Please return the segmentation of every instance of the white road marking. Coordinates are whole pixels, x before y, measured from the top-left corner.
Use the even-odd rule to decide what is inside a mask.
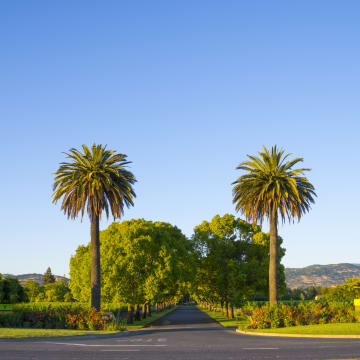
[[[161,342],[165,342],[168,340],[165,338],[160,338],[156,341]]]
[[[120,344],[122,345],[117,344],[111,345],[113,344],[88,344],[68,343],[48,342],[45,343],[52,344],[61,345],[74,346],[93,347],[165,347],[169,345],[161,344]]]
[[[106,352],[137,352],[141,350],[138,349],[129,349],[125,350],[124,348],[124,350],[116,349],[104,349],[106,350],[101,350],[99,351]]]
[[[279,348],[241,348],[244,350],[279,350]]]
[[[145,342],[152,342],[152,341],[151,337],[150,339],[145,340]]]

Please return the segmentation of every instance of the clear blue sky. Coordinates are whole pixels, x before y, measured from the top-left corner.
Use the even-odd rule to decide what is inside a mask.
[[[264,146],[277,145],[304,159],[304,166],[314,169],[307,175],[319,194],[316,203],[299,224],[287,224],[279,228],[287,251],[284,261],[285,266],[300,267],[316,263],[359,262],[360,238],[358,229],[360,196],[359,192],[360,38],[360,3],[356,1],[188,1],[63,1],[9,1],[0,2],[0,98],[1,144],[0,211],[1,273],[15,273],[43,272],[50,266],[55,274],[67,274],[70,255],[75,253],[77,246],[89,242],[89,223],[87,219],[71,221],[51,201],[53,173],[64,158],[63,151],[95,142],[126,154],[133,163],[131,169],[137,178],[135,207],[126,211],[125,219],[143,217],[147,219],[166,221],[176,225],[190,237],[194,226],[216,214],[234,213],[231,183],[241,174],[234,168],[250,154],[255,154]],[[103,230],[111,221],[100,224]]]

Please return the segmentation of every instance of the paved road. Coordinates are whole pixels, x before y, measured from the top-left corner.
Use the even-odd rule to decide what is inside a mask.
[[[56,360],[88,360],[95,359],[114,360],[196,360],[285,359],[349,359],[360,358],[360,341],[355,339],[310,339],[288,338],[256,337],[240,335],[231,330],[223,328],[206,315],[194,307],[184,306],[156,322],[150,327],[142,330],[125,333],[105,338],[85,338],[81,337],[40,339],[36,340],[0,340],[0,360],[6,360],[31,360],[43,359]]]

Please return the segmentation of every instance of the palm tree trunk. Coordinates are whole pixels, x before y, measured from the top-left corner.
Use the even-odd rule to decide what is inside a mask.
[[[277,288],[277,257],[278,259],[277,250],[277,214],[275,213],[270,215],[270,248],[269,271],[269,295],[270,305],[276,304],[277,302],[278,289]]]
[[[92,254],[91,273],[91,307],[95,308],[97,312],[100,311],[101,285],[100,278],[100,252],[99,229],[99,216],[94,214],[91,218],[91,250]]]

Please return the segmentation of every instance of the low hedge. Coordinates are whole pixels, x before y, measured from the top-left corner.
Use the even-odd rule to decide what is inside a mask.
[[[103,330],[107,324],[104,317],[104,311],[112,311],[118,320],[121,313],[127,311],[127,307],[123,304],[104,304],[100,312],[97,312],[87,304],[77,303],[23,303],[19,304],[14,304],[12,312],[0,312],[0,327],[42,328],[56,329]]]
[[[351,303],[347,302],[306,301],[289,304],[282,303],[271,306],[267,304],[260,306],[248,304],[237,310],[237,316],[247,317],[249,320],[248,328],[259,329],[287,327],[301,325],[308,325],[332,323],[348,323],[357,321],[357,316],[355,312],[354,307]]]

